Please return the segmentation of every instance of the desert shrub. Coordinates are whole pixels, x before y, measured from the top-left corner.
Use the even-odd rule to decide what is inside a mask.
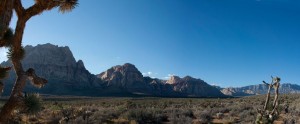
[[[206,123],[210,123],[212,119],[211,112],[204,110],[206,111],[202,111],[199,116],[199,119],[202,121],[200,122]]]
[[[194,118],[194,114],[192,110],[190,109],[186,109],[188,110],[183,110],[182,115],[183,113],[183,116],[191,118]]]
[[[161,110],[155,109],[132,109],[127,112],[126,117],[129,120],[134,120],[138,122],[139,123],[160,123],[164,120],[165,116],[163,115]]]
[[[129,100],[127,101],[126,102],[126,108],[128,109],[132,109],[137,108],[137,104],[134,102],[130,100]]]
[[[218,112],[223,113],[228,113],[230,110],[227,108],[221,107],[223,108],[218,108],[218,110],[217,108]]]
[[[222,119],[224,117],[224,113],[219,112],[219,113],[216,114],[216,118],[218,119]]]
[[[87,120],[85,120],[81,117],[77,117],[74,121],[75,124],[83,124],[87,123]]]
[[[296,124],[296,120],[294,116],[289,114],[285,116],[287,117],[284,118],[284,123],[287,124]]]
[[[245,123],[248,122],[246,123],[254,122],[255,118],[255,115],[253,111],[249,110],[245,110],[241,112],[240,111],[239,116],[240,120]]]
[[[63,121],[67,123],[76,119],[76,118],[80,113],[82,111],[80,111],[74,107],[69,107],[71,108],[65,108],[61,110],[62,118],[60,121],[62,122]]]
[[[192,121],[193,119],[187,116],[181,115],[173,117],[170,118],[170,122],[173,124],[192,124]]]
[[[50,120],[46,123],[51,124],[59,124],[59,123],[61,119],[61,117],[56,116],[52,116],[52,117],[48,119]]]
[[[120,110],[119,112],[118,109],[110,108],[102,108],[100,109],[93,114],[90,118],[91,122],[96,123],[109,123],[113,120],[111,119],[117,119],[121,114]]]

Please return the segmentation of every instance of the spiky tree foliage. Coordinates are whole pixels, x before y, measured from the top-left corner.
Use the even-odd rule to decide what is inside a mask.
[[[9,118],[10,118],[13,111],[18,108],[24,99],[22,92],[26,82],[26,80],[30,80],[34,86],[41,87],[47,83],[47,80],[37,76],[35,73],[34,69],[31,68],[25,71],[22,66],[21,61],[24,57],[25,54],[24,49],[22,46],[22,40],[24,31],[26,24],[26,22],[34,16],[40,14],[45,11],[50,10],[54,8],[59,8],[59,11],[63,13],[70,11],[76,7],[78,3],[78,0],[34,0],[35,2],[33,5],[25,9],[22,4],[21,0],[0,0],[0,47],[6,47],[9,49],[8,56],[12,63],[15,72],[17,76],[16,80],[9,99],[8,100],[1,110],[0,115],[0,123],[6,123]],[[12,15],[13,10],[15,11],[18,18],[14,32],[8,28]],[[1,73],[5,72],[0,72]]]

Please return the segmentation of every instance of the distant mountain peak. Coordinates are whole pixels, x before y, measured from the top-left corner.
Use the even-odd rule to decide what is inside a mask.
[[[171,78],[165,83],[171,84],[175,84],[179,82],[180,82],[181,78],[178,76],[173,75],[169,77]]]
[[[123,67],[136,68],[134,64],[129,63],[125,63],[123,66]]]
[[[183,80],[190,81],[200,80],[201,79],[197,79],[190,76],[187,76],[183,77]]]
[[[25,51],[25,56],[22,62],[25,71],[29,68],[35,69],[36,74],[48,80],[49,82],[42,90],[41,88],[42,93],[52,93],[54,94],[59,93],[63,93],[72,92],[66,90],[69,85],[72,88],[78,88],[95,87],[100,85],[96,85],[102,82],[96,78],[97,77],[86,70],[82,60],[76,61],[69,47],[61,47],[57,45],[53,45],[49,43],[46,44],[41,44],[34,46],[28,45],[24,47]],[[10,71],[10,76],[7,82],[12,83],[15,79],[15,75],[14,71]],[[7,61],[2,63],[4,65],[11,65],[11,61]],[[4,91],[7,92],[8,90]]]
[[[24,47],[25,51],[25,58],[22,60],[24,65],[29,64],[27,65],[34,64],[41,64],[48,65],[46,64],[55,65],[66,66],[64,65],[76,66],[76,61],[73,55],[73,54],[69,48],[70,47],[60,47],[56,45],[53,45],[49,43],[45,44],[39,44],[36,46],[34,46],[28,45]]]

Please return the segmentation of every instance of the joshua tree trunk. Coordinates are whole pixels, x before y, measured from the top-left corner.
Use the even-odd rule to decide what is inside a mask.
[[[0,40],[8,28],[12,15],[13,7],[14,0],[0,0]]]
[[[11,60],[14,67],[15,72],[17,76],[14,87],[13,88],[9,99],[5,105],[3,107],[0,114],[0,122],[1,122],[5,123],[11,115],[12,113],[16,108],[21,102],[22,96],[22,91],[25,85],[27,78],[26,74],[23,69],[21,62],[21,59],[23,58],[17,57],[12,57],[15,56],[22,55],[22,48],[21,44],[26,21],[27,20],[19,16],[19,18],[17,22],[16,30],[12,40],[13,40],[13,47],[11,48],[12,50],[13,51]]]

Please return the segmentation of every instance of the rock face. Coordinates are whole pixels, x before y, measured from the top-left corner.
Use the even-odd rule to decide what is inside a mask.
[[[240,89],[234,88],[225,88],[221,90],[222,93],[229,96],[243,96],[256,95],[254,93],[250,91],[251,92],[247,91],[241,91]]]
[[[72,53],[68,47],[59,47],[55,45],[49,44],[45,44],[43,45],[38,45],[34,47],[32,46],[27,46],[23,49],[25,49],[25,57],[22,61],[23,66],[25,71],[29,68],[35,69],[36,74],[48,80],[49,83],[50,84],[39,90],[29,86],[27,86],[26,90],[33,90],[38,91],[42,93],[67,94],[74,94],[73,90],[76,89],[83,89],[92,88],[100,86],[101,82],[96,76],[91,74],[84,66],[83,62],[80,59],[77,63]],[[10,72],[10,78],[6,81],[12,83],[15,79],[15,75],[13,71]],[[10,60],[1,64],[4,65],[11,66]],[[80,94],[81,93],[77,92],[75,94]],[[10,87],[5,87],[8,88]]]
[[[169,80],[154,79],[149,77],[143,77],[142,73],[132,64],[128,63],[121,65],[114,66],[106,71],[96,75],[91,74],[85,67],[83,61],[76,61],[69,47],[61,47],[50,44],[43,44],[45,45],[29,46],[25,46],[25,57],[22,61],[23,66],[26,71],[29,67],[35,69],[36,74],[48,80],[48,83],[42,89],[37,89],[30,85],[27,85],[24,91],[27,92],[37,92],[45,94],[66,95],[104,96],[152,96],[175,97],[226,97],[218,89],[209,85],[202,80],[193,78],[189,76],[182,78],[173,75]],[[5,84],[4,95],[9,95],[11,89],[16,76],[11,69],[9,78],[5,80]],[[6,66],[11,66],[10,60],[0,64]]]
[[[171,84],[175,84],[181,81],[181,78],[177,76],[173,76],[175,75],[171,76],[169,80],[168,79],[166,83]]]
[[[118,89],[126,91],[129,93],[146,95],[155,96],[180,97],[225,97],[225,95],[221,93],[218,89],[209,85],[202,80],[193,78],[189,76],[182,78],[175,76],[170,77],[170,80],[165,81],[158,79],[153,79],[149,77],[144,77],[138,69],[132,64],[126,63],[127,64],[115,66],[100,74],[97,76],[106,84],[107,88]]]
[[[174,91],[186,96],[197,97],[220,97],[224,96],[218,89],[208,84],[202,80],[200,79],[196,79],[192,77],[188,76],[184,77],[185,78],[180,78],[176,76],[173,76],[166,82],[172,85]]]
[[[221,92],[226,95],[233,96],[246,96],[253,95],[266,94],[268,90],[268,88],[267,86],[263,84],[258,84],[260,85],[252,85],[243,87],[233,88],[227,88],[221,89]],[[292,93],[300,93],[300,86],[295,84],[284,83],[283,85],[282,83],[279,89],[279,93],[283,94]],[[271,92],[273,92],[272,90]]]
[[[151,90],[150,86],[145,82],[142,74],[135,66],[129,63],[125,63],[127,64],[115,66],[111,68],[106,71],[99,74],[98,77],[98,78],[102,79],[103,82],[107,89],[118,89],[121,91],[125,91],[131,93],[137,94],[141,94],[150,95],[152,91]]]

